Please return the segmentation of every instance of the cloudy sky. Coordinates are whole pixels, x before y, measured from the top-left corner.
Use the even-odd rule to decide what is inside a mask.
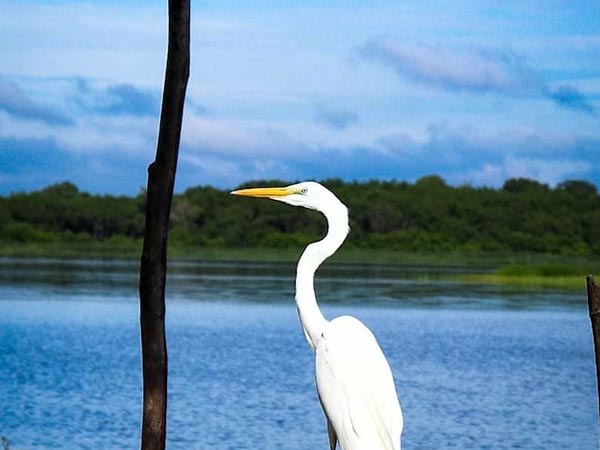
[[[229,189],[246,180],[272,178],[295,180],[337,177],[349,180],[392,179],[413,181],[427,174],[439,174],[453,185],[500,186],[509,177],[530,177],[552,185],[567,179],[584,179],[600,185],[600,2],[547,0],[370,1],[192,1],[192,60],[176,190],[205,183]],[[146,184],[146,168],[154,155],[166,50],[166,0],[0,1],[0,195],[39,188],[65,179],[92,193],[135,194]]]

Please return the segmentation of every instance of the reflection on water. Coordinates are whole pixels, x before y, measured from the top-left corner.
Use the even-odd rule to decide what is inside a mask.
[[[415,308],[509,308],[514,309],[585,308],[584,279],[581,292],[544,290],[519,287],[488,286],[448,281],[447,276],[467,272],[464,268],[459,268],[332,264],[326,264],[316,276],[316,287],[320,303],[365,304]],[[34,296],[44,293],[67,298],[74,295],[104,296],[109,289],[112,296],[125,297],[137,295],[138,268],[137,261],[117,260],[65,260],[0,258],[0,277],[4,298],[18,298],[28,291]],[[293,298],[295,263],[212,262],[198,261],[174,261],[169,264],[168,295],[170,299],[186,299],[202,301],[248,301],[262,303],[290,302]]]
[[[349,313],[360,318],[375,332],[392,365],[405,416],[404,446],[408,449],[597,449],[597,413],[593,355],[584,293],[560,293],[477,287],[443,281],[444,269],[332,265],[320,271],[317,287],[327,318]],[[47,260],[0,259],[0,434],[11,440],[13,449],[139,448],[141,394],[136,263],[127,261]],[[170,265],[168,328],[170,373],[169,390],[168,447],[187,449],[226,448],[245,449],[288,449],[327,448],[326,428],[313,385],[313,357],[301,334],[293,302],[294,264],[176,262]]]

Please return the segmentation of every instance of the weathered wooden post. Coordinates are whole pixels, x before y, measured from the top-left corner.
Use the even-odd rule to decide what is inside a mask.
[[[189,74],[190,0],[168,0],[169,14],[168,49],[156,157],[148,169],[145,230],[139,282],[143,385],[143,408],[141,442],[141,450],[161,450],[165,449],[166,431],[167,388],[167,350],[165,332],[165,294],[168,227],[178,155],[185,95]]]
[[[596,368],[596,372],[599,400],[599,414],[600,412],[600,287],[596,282],[592,275],[588,275],[586,278],[587,284],[587,290],[589,313],[592,328],[594,343]]]

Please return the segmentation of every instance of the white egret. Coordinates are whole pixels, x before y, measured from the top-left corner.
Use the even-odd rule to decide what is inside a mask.
[[[327,420],[330,449],[334,450],[338,441],[344,450],[400,450],[403,419],[390,366],[371,331],[357,319],[350,316],[342,316],[329,321],[325,319],[317,304],[314,288],[314,274],[323,261],[334,253],[341,245],[349,232],[347,208],[332,192],[316,182],[304,182],[284,187],[275,187],[243,189],[231,192],[235,195],[269,198],[289,204],[316,210],[324,214],[328,223],[328,232],[322,240],[309,244],[300,257],[297,267],[295,300],[302,328],[309,345],[316,353],[315,369],[317,392]]]

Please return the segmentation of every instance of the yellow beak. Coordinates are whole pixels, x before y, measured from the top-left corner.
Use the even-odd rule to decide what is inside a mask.
[[[268,187],[266,188],[255,188],[236,190],[231,192],[232,196],[233,195],[269,198],[276,197],[281,197],[293,194],[295,191],[288,187]]]

